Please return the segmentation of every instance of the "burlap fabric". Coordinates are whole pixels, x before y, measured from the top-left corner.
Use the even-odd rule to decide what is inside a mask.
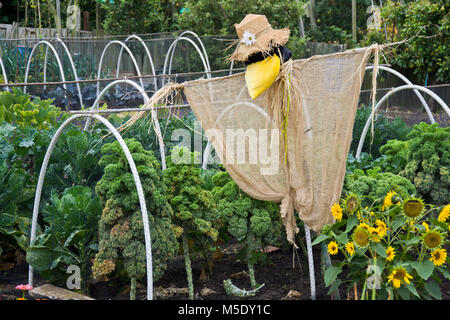
[[[155,105],[174,93],[183,90],[190,105],[201,124],[221,161],[231,176],[241,189],[252,197],[260,200],[280,202],[281,215],[285,226],[288,241],[295,245],[294,241],[297,231],[294,210],[310,229],[318,232],[326,224],[334,221],[329,208],[340,198],[360,90],[367,60],[373,50],[378,53],[378,45],[367,48],[355,49],[340,53],[312,57],[308,59],[289,61],[283,65],[280,74],[271,87],[253,101],[250,97],[246,85],[244,73],[205,80],[204,79],[166,86],[154,95],[149,104]]]

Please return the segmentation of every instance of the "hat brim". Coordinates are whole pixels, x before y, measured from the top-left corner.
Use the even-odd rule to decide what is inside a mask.
[[[230,60],[234,60],[243,62],[247,61],[250,56],[255,53],[261,52],[264,54],[269,54],[272,50],[275,47],[283,45],[289,40],[290,31],[287,27],[283,29],[276,30],[272,29],[268,30],[260,35],[256,37],[256,42],[250,46],[243,43],[239,43],[237,48],[233,54],[231,55]]]

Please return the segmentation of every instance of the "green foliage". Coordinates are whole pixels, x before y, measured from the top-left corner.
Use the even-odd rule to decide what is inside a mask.
[[[299,9],[298,5],[296,1],[271,1],[253,0],[247,1],[231,0],[220,0],[214,1],[203,0],[199,1],[184,1],[184,7],[189,8],[189,11],[178,14],[177,21],[178,29],[183,30],[191,30],[200,35],[236,35],[234,24],[238,23],[248,14],[252,13],[266,15],[270,23],[274,29],[279,29],[288,27],[291,31],[290,39],[286,46],[292,51],[294,58],[298,58],[303,57],[306,50],[306,40],[299,37],[298,25]],[[219,54],[222,58],[223,53]]]
[[[401,195],[414,194],[416,193],[416,189],[412,183],[407,179],[398,175],[388,172],[383,173],[379,167],[375,167],[365,171],[358,169],[354,170],[353,173],[345,174],[343,190],[342,194],[354,193],[363,198],[364,205],[368,205],[372,204],[373,200],[380,202],[386,193],[392,190]]]
[[[34,188],[30,187],[29,178],[24,169],[16,168],[9,168],[4,162],[0,164],[0,248],[4,249],[1,251],[8,251],[11,249],[20,249],[25,250],[29,244],[29,238],[31,223],[30,204],[34,194]]]
[[[316,0],[314,10],[316,19],[317,27],[315,30],[311,28],[308,17],[304,17],[305,24],[308,28],[307,35],[315,41],[326,42],[332,42],[345,43],[351,47],[355,45],[355,43],[352,39],[352,21],[351,16],[352,6],[351,1],[321,0]],[[368,16],[366,13],[367,7],[372,4],[370,0],[362,0],[356,1],[357,11],[357,34],[359,39],[367,28],[366,23]]]
[[[436,123],[431,125],[425,123],[421,123],[414,126],[412,130],[407,136],[408,140],[404,142],[393,140],[381,148],[380,151],[388,156],[387,160],[391,167],[400,166],[399,175],[409,179],[415,186],[419,194],[427,201],[439,205],[446,204],[449,198],[450,174],[450,144],[449,140],[450,134],[450,127],[442,128]],[[395,158],[399,156],[400,160]]]
[[[391,121],[383,113],[375,117],[373,141],[370,129],[366,136],[363,146],[362,151],[370,154],[375,158],[380,157],[380,153],[379,148],[389,141],[391,139],[406,140],[406,137],[410,130],[410,129],[402,119],[398,117]],[[355,154],[366,122],[370,117],[372,111],[371,107],[358,108],[356,115],[352,134],[353,138],[350,149],[353,154]]]
[[[408,40],[407,44],[393,49],[389,63],[402,70],[408,70],[417,77],[419,82],[424,83],[428,76],[428,83],[447,83],[450,78],[450,68],[448,62],[448,57],[450,53],[450,49],[447,42],[450,35],[450,3],[446,0],[423,0],[419,1],[412,1],[404,5],[397,1],[389,1],[384,3],[382,11],[382,18],[389,30],[389,42]],[[379,33],[384,33],[384,29],[377,32],[372,32],[368,34],[365,40],[366,45],[376,40],[380,40],[383,38]]]
[[[379,150],[383,155],[385,159],[386,168],[390,168],[387,171],[397,174],[407,166],[408,160],[408,141],[402,141],[395,139],[390,140],[388,142],[379,149]]]
[[[111,272],[119,270],[121,264],[130,278],[141,279],[146,273],[146,259],[142,216],[134,180],[125,156],[118,142],[102,145],[101,151],[103,155],[99,163],[104,169],[104,174],[98,183],[95,189],[100,198],[104,209],[99,224],[99,251],[95,258],[93,272],[95,278],[106,279]],[[139,142],[134,139],[127,139],[126,142],[135,162],[143,188],[147,208],[149,215],[149,224],[151,232],[153,259],[153,277],[155,281],[161,278],[165,271],[167,262],[174,257],[178,249],[178,244],[172,228],[172,210],[166,198],[167,190],[162,178],[162,174],[159,163],[151,151],[145,150]]]
[[[382,172],[394,172],[390,170],[387,170],[386,156],[384,155],[374,159],[372,155],[368,154],[369,153],[362,152],[359,159],[355,158],[352,153],[348,153],[346,168],[346,173],[349,174],[353,173],[355,170],[360,169],[364,171],[370,169],[374,167],[379,167]]]
[[[44,207],[44,220],[46,225],[44,233],[38,235],[34,243],[27,250],[27,260],[36,270],[40,271],[41,276],[56,281],[63,283],[67,276],[67,265],[76,265],[80,267],[82,279],[82,289],[86,292],[87,288],[86,286],[90,273],[91,259],[94,258],[97,247],[98,221],[100,217],[102,210],[99,197],[94,194],[90,188],[81,186],[74,186],[65,190],[60,197],[55,191],[51,196],[51,202]]]
[[[238,255],[244,259],[247,263],[250,281],[252,287],[257,289],[258,285],[255,278],[254,265],[266,258],[263,249],[266,244],[278,245],[280,243],[283,229],[278,205],[273,202],[267,202],[253,199],[241,190],[238,186],[231,178],[227,172],[219,171],[213,176],[212,181],[215,186],[212,191],[216,200],[218,208],[222,215],[225,222],[225,231],[244,245]]]
[[[251,250],[254,251],[259,247],[269,244],[275,245],[280,242],[282,235],[282,225],[279,212],[279,206],[273,202],[267,202],[253,199],[241,190],[235,182],[231,178],[227,172],[219,171],[213,178],[213,182],[214,186],[213,193],[218,205],[218,209],[223,215],[226,222],[226,231],[233,237],[239,241],[246,241],[252,232],[254,239],[251,245]],[[247,242],[246,246],[251,244]]]
[[[310,39],[315,41],[322,42],[328,42],[348,44],[350,46],[354,46],[356,41],[352,41],[352,34],[347,32],[346,30],[340,28],[333,25],[329,26],[324,25],[326,26],[322,26],[318,29],[309,30],[307,34]]]
[[[173,210],[173,222],[181,232],[199,248],[209,264],[209,252],[212,246],[212,242],[217,240],[218,234],[218,229],[222,226],[223,222],[216,209],[216,205],[211,192],[202,188],[201,171],[199,167],[195,164],[198,153],[189,151],[186,147],[174,147],[170,155],[167,159],[167,168],[164,172],[164,181],[168,188],[169,192],[167,198]]]
[[[149,33],[165,31],[170,23],[170,19],[167,18],[165,10],[171,1],[143,0],[129,0],[125,1],[117,1],[111,2],[107,1],[101,5],[105,11],[105,15],[103,21],[103,26],[109,33],[122,35],[138,33]]]
[[[7,91],[0,92],[0,121],[4,120],[9,123],[24,127],[31,126],[38,130],[47,129],[51,126],[56,124],[57,120],[61,113],[60,109],[50,104],[53,102],[50,100],[44,100],[36,99],[32,101],[30,100],[30,96],[24,94],[19,90],[14,89],[14,94]]]
[[[185,1],[184,4],[189,10],[178,15],[178,25],[180,30],[191,30],[202,35],[226,35],[235,34],[234,24],[240,22],[246,15],[251,13],[258,14],[263,14],[267,16],[273,28],[278,29],[290,27],[291,31],[297,30],[298,19],[293,19],[293,17],[298,17],[298,9],[296,1],[273,1],[251,0],[245,2],[237,0],[219,0],[215,1],[201,0],[199,1]]]
[[[105,142],[103,138],[104,131],[95,127],[90,131],[82,131],[78,126],[71,124],[60,135],[51,157],[46,177],[46,182],[47,190],[55,189],[61,191],[73,185],[80,185],[89,186],[93,190],[97,182],[101,178],[102,170],[98,163],[100,158],[100,151],[101,147]],[[111,140],[110,136],[106,141]]]
[[[0,123],[0,159],[7,162],[5,163],[10,167],[12,167],[24,169],[30,175],[30,179],[32,182],[39,172],[37,172],[44,157],[45,152],[51,139],[51,135],[50,131],[44,130],[38,130],[32,126],[18,126],[12,125],[4,121],[3,123]]]
[[[39,168],[50,140],[50,133],[48,129],[57,123],[57,119],[60,115],[59,109],[51,105],[51,100],[42,101],[38,99],[31,101],[29,96],[15,89],[14,93],[6,92],[0,92],[0,178],[2,183],[0,189],[0,212],[2,216],[0,226],[0,239],[9,249],[13,248],[25,250],[29,244],[29,233],[31,225],[31,214],[36,181]]]
[[[163,109],[159,113],[160,118],[159,121],[163,137],[165,154],[170,155],[171,150],[177,145],[187,143],[190,148],[194,148],[194,137],[194,133],[190,128],[195,129],[197,119],[192,111],[179,118],[167,115],[165,115]],[[153,128],[151,117],[149,116],[138,120],[127,130],[122,133],[124,139],[129,138],[134,138],[140,142],[144,148],[144,149],[152,151],[160,162],[161,160],[159,145],[158,140]],[[129,117],[120,118],[116,116],[113,116],[108,119],[116,126],[119,126],[128,120]],[[184,136],[176,135],[178,129],[188,130],[190,134],[189,138]],[[202,150],[206,147],[207,141],[203,141]],[[190,139],[190,144],[183,140],[184,139]]]

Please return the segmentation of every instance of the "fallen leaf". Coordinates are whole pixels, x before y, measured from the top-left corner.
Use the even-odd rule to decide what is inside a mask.
[[[205,296],[217,293],[217,292],[209,288],[205,287],[201,290],[200,294],[201,296]]]
[[[283,298],[280,300],[298,300],[298,299],[302,294],[299,292],[295,290],[290,290],[287,295]]]

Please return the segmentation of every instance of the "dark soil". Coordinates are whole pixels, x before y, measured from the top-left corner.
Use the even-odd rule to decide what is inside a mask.
[[[268,254],[266,261],[255,266],[255,274],[257,283],[264,285],[254,297],[241,298],[226,295],[223,285],[223,280],[231,279],[234,285],[245,290],[252,290],[247,272],[247,264],[243,261],[238,259],[237,254],[239,247],[236,243],[223,248],[224,256],[214,261],[213,276],[207,276],[203,269],[203,260],[194,258],[192,262],[194,286],[195,295],[197,300],[285,300],[311,300],[311,295],[309,275],[307,258],[299,248],[294,257],[292,250],[280,249]],[[176,294],[160,297],[161,288],[183,289],[187,287],[184,259],[180,256],[170,263],[163,278],[154,283],[154,299],[169,300],[184,300],[188,298],[186,293]],[[5,272],[0,272],[0,300],[13,300],[22,297],[22,293],[14,288],[18,284],[27,283],[28,272],[27,265],[21,265],[16,268]],[[129,300],[129,284],[116,282],[109,283],[102,282],[90,285],[89,296],[101,300]],[[330,300],[331,298],[324,284],[320,258],[320,246],[313,247],[316,287],[316,300]],[[441,289],[443,300],[450,300],[450,281],[442,278]],[[353,288],[346,288],[343,284],[340,288],[340,299],[353,299]],[[146,299],[146,283],[137,283],[137,299],[142,300]],[[48,282],[35,275],[35,286],[42,285]],[[286,297],[291,289],[300,293],[293,297]],[[202,294],[206,287],[214,292],[206,295]],[[26,299],[34,299],[43,297],[33,297],[26,295]],[[359,295],[361,288],[357,288]]]
[[[28,284],[28,265],[25,261],[22,253],[18,252],[12,255],[13,251],[9,251],[10,258],[7,253],[0,257],[1,264],[0,265],[3,269],[0,269],[0,300],[15,300],[18,298],[22,298],[22,291],[14,289],[19,284]],[[37,274],[34,279],[34,285],[35,287],[46,284],[48,281],[41,280]],[[50,300],[46,297],[31,297],[27,292],[25,295],[25,299],[30,300],[43,299]],[[8,270],[4,270],[8,263],[9,264],[14,267]]]
[[[285,297],[290,290],[294,290],[302,294],[295,299],[303,300],[311,299],[311,292],[307,259],[301,252],[301,250],[297,250],[298,257],[293,255],[293,251],[280,249],[267,255],[268,260],[255,266],[255,277],[257,282],[264,285],[254,297],[243,298],[246,299],[259,299],[279,300]],[[213,275],[202,281],[200,279],[202,272],[202,265],[201,261],[196,261],[193,266],[194,291],[198,299],[213,300],[220,299],[235,300],[244,299],[233,296],[228,296],[225,291],[223,285],[223,280],[231,279],[233,284],[239,288],[247,291],[252,290],[249,278],[247,275],[248,270],[246,262],[237,260],[236,254],[237,248],[232,246],[227,248],[228,254],[225,254],[220,260],[216,260],[213,271]],[[155,288],[161,286],[165,288],[170,287],[186,287],[186,273],[184,264],[184,260],[180,257],[169,265],[166,276],[155,284]],[[316,281],[316,299],[330,299],[326,294],[325,287],[322,280],[322,274],[320,270],[320,248],[318,247],[314,252],[314,261]],[[217,292],[206,296],[202,296],[201,292],[205,287]],[[174,296],[170,299],[185,299],[187,296]],[[299,264],[300,259],[301,267]]]

